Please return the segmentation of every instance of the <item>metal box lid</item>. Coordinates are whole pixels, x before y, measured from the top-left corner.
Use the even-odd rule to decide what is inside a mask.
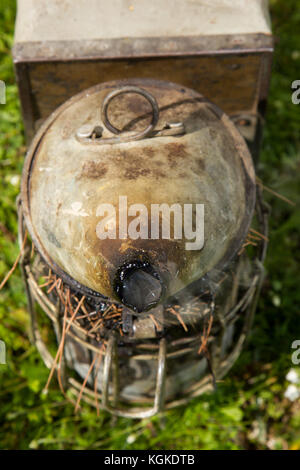
[[[15,34],[15,60],[30,54],[32,59],[42,57],[57,57],[57,47],[59,42],[61,53],[61,42],[76,43],[84,43],[80,51],[67,47],[65,56],[70,58],[70,54],[94,55],[108,57],[196,53],[206,45],[200,42],[206,36],[217,36],[228,35],[235,38],[230,47],[238,47],[243,38],[238,36],[250,35],[248,47],[255,48],[255,43],[251,43],[251,35],[263,34],[267,35],[271,34],[267,0],[199,0],[166,0],[162,2],[158,0],[112,0],[108,2],[104,0],[54,0],[50,2],[46,0],[18,0],[18,10]],[[26,44],[31,45],[27,53]],[[223,38],[223,47],[227,48]]]

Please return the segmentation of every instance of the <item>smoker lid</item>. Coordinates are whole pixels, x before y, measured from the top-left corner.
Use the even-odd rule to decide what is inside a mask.
[[[19,44],[52,41],[58,41],[107,40],[125,38],[128,42],[133,38],[149,38],[150,41],[158,37],[162,37],[166,40],[194,36],[200,38],[206,35],[217,35],[224,34],[235,35],[242,34],[246,35],[258,33],[269,34],[271,31],[267,0],[221,0],[194,0],[186,3],[181,0],[164,0],[163,4],[158,0],[132,0],[129,7],[128,3],[121,0],[75,0],[64,0],[62,5],[62,0],[38,0],[18,0],[18,6],[15,37],[15,42]],[[48,47],[44,53],[49,56],[51,52]]]
[[[78,289],[87,289],[91,293],[119,299],[116,287],[116,280],[126,264],[138,261],[146,266],[145,279],[150,272],[162,282],[165,295],[173,294],[213,269],[224,269],[227,263],[239,250],[247,234],[253,213],[255,197],[255,178],[252,160],[244,140],[228,117],[218,108],[197,92],[169,82],[142,79],[103,83],[74,96],[52,114],[38,132],[29,149],[24,166],[22,181],[22,204],[26,225],[37,249],[53,270],[65,280],[77,283]],[[99,209],[100,204],[111,204],[118,209],[120,196],[126,196],[128,207],[134,204],[145,204],[150,218],[151,204],[204,204],[204,247],[199,250],[186,250],[187,239],[98,239],[97,225],[101,219]],[[134,88],[119,96],[110,97],[104,112],[102,106],[110,93],[125,87],[139,87],[144,97],[134,92]],[[120,223],[116,220],[117,230]],[[103,121],[107,118],[106,127]]]

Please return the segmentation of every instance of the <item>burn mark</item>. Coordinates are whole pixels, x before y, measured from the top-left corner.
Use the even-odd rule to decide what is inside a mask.
[[[107,168],[104,166],[102,162],[100,162],[92,160],[87,160],[89,161],[84,162],[81,172],[80,177],[85,177],[95,179],[103,177],[107,172]]]
[[[132,148],[128,152],[117,149],[111,156],[111,162],[115,164],[118,168],[118,170],[122,169],[123,178],[130,180],[134,180],[139,177],[143,177],[164,178],[168,176],[163,172],[161,166],[161,162],[158,166],[154,159],[155,151],[151,147],[147,147],[142,149],[136,149]],[[145,157],[145,156],[153,160],[149,163]],[[157,167],[153,169],[153,163]]]
[[[132,180],[136,179],[141,176],[148,176],[152,173],[151,172],[149,169],[145,168],[140,168],[137,166],[130,166],[124,170],[124,177],[127,179]]]
[[[147,176],[155,178],[165,178],[167,177],[165,173],[160,169],[157,168],[153,169],[135,166],[132,165],[127,167],[124,172],[124,176],[126,179],[133,180],[138,178],[139,177],[147,177]]]
[[[156,169],[158,170],[152,170],[151,174],[152,174],[153,177],[158,178],[166,178],[167,176],[163,171]]]
[[[186,150],[186,146],[184,144],[175,142],[176,143],[170,143],[166,144],[167,158],[169,163],[171,167],[172,168],[176,167],[178,163],[178,160],[188,158],[188,154]]]
[[[127,155],[126,151],[122,151],[118,149],[115,149],[112,155],[112,162],[118,162],[118,164],[124,160],[128,157],[128,153]]]
[[[166,149],[169,155],[174,158],[187,158],[188,156],[188,154],[186,150],[186,146],[184,144],[175,142],[174,143],[170,143],[166,144]]]
[[[143,150],[143,152],[146,156],[151,158],[153,157],[155,153],[153,149],[154,148],[149,147],[145,147]]]

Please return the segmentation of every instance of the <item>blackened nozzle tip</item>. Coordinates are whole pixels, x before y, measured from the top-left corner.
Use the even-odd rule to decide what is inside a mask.
[[[146,311],[158,304],[161,299],[163,292],[163,284],[161,279],[157,272],[148,263],[130,262],[118,272],[115,285],[116,292],[122,303],[136,312],[141,312]]]

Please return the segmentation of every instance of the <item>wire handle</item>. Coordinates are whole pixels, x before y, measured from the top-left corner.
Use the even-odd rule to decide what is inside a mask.
[[[87,124],[82,126],[77,130],[76,135],[77,140],[84,144],[94,144],[98,145],[118,143],[122,143],[141,140],[147,137],[174,136],[179,136],[185,133],[184,123],[180,122],[166,122],[161,129],[155,129],[159,119],[159,109],[158,104],[154,96],[144,89],[134,86],[125,86],[123,87],[112,90],[104,99],[101,110],[101,124]],[[116,128],[110,121],[108,117],[108,108],[114,98],[120,95],[129,93],[135,93],[141,95],[149,102],[152,108],[152,118],[150,124],[144,129],[136,133],[123,133],[123,131]],[[112,137],[103,137],[104,127],[115,135]]]
[[[101,114],[101,118],[103,122],[107,129],[111,131],[113,134],[120,135],[122,132],[114,126],[110,122],[107,115],[109,105],[114,98],[120,95],[130,93],[135,93],[140,95],[144,97],[150,104],[152,108],[152,118],[150,124],[143,130],[135,134],[130,136],[130,141],[140,140],[148,136],[154,129],[159,119],[159,110],[157,102],[153,95],[152,95],[147,91],[141,88],[134,86],[124,86],[124,87],[111,91],[105,98],[102,105]]]

